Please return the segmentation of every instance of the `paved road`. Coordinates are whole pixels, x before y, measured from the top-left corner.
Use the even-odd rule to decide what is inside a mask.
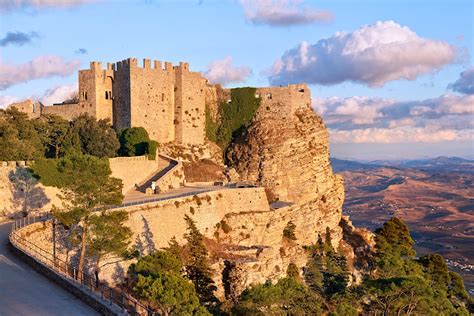
[[[92,315],[100,315],[87,305],[50,281],[38,273],[11,253],[8,248],[8,234],[12,223],[4,223],[0,225],[0,316],[35,316]]]

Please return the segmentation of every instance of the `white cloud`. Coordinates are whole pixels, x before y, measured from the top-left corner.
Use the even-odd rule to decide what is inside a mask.
[[[452,84],[451,84],[447,87],[451,89],[454,91],[459,92],[465,94],[474,94],[474,67],[470,67],[460,74],[460,78]]]
[[[4,109],[9,105],[13,103],[15,103],[21,101],[21,99],[15,96],[5,95],[0,95],[0,109]]]
[[[219,83],[225,85],[231,83],[236,83],[244,81],[248,76],[252,73],[250,68],[245,66],[236,66],[232,65],[232,56],[228,56],[223,59],[215,61],[209,64],[208,69],[204,74],[207,79],[211,82],[216,84]]]
[[[351,122],[354,124],[368,124],[373,123],[376,118],[380,118],[384,115],[380,111],[381,108],[391,105],[393,101],[385,99],[370,98],[366,97],[357,96],[345,98],[333,97],[328,99],[316,98],[313,102],[313,107],[320,113],[324,115],[327,124],[346,122]]]
[[[473,141],[473,130],[436,129],[432,127],[414,128],[399,127],[397,128],[373,128],[349,130],[336,130],[330,132],[331,140],[335,143],[416,143],[420,142],[425,143],[434,143],[446,141]]]
[[[76,83],[72,85],[65,85],[57,86],[53,88],[46,90],[44,94],[40,99],[41,102],[46,105],[51,105],[55,103],[59,103],[68,99],[72,97],[72,95],[78,91],[78,87]]]
[[[0,11],[5,12],[12,10],[21,9],[29,9],[27,8],[38,9],[52,7],[70,7],[82,4],[87,3],[95,2],[97,0],[0,0]]]
[[[255,24],[266,24],[274,26],[284,26],[308,24],[316,22],[330,22],[333,18],[332,12],[327,11],[323,11],[307,6],[301,6],[302,0],[239,0],[244,10],[245,18]]]
[[[400,127],[409,126],[413,126],[415,125],[415,121],[413,119],[409,118],[403,118],[405,119],[401,119],[393,120],[389,121],[388,126],[390,129]]]
[[[271,83],[275,85],[304,82],[330,85],[348,81],[358,82],[372,86],[381,86],[390,81],[400,79],[413,80],[420,76],[439,69],[445,65],[454,62],[457,56],[457,49],[443,41],[433,40],[421,37],[406,26],[402,26],[393,21],[379,21],[372,25],[364,26],[351,33],[337,33],[328,38],[320,40],[314,44],[303,42],[297,47],[286,51],[283,56],[274,62],[269,79]]]
[[[45,56],[40,56],[35,58],[27,63],[14,65],[10,64],[7,64],[0,60],[0,90],[4,90],[11,86],[21,83],[36,79],[48,78],[54,76],[58,76],[65,77],[71,75],[80,65],[80,61],[76,59],[77,60],[66,61],[58,56],[49,55]]]
[[[332,97],[324,99],[320,98],[313,101],[313,108],[323,116],[324,120],[330,131],[331,139],[334,143],[431,143],[446,141],[472,141],[474,126],[474,95],[465,95],[461,96],[450,94],[446,94],[436,98],[414,101],[398,101],[391,99],[372,98],[359,96],[347,98]]]

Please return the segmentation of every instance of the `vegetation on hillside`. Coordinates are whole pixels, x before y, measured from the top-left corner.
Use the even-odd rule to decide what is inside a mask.
[[[69,121],[55,115],[47,114],[30,120],[26,114],[14,108],[4,110],[0,110],[0,154],[0,161],[35,160],[45,158],[53,158],[57,159],[73,153],[80,153],[101,158],[108,158],[118,156],[128,156],[149,155],[149,159],[154,159],[158,143],[150,139],[146,130],[142,127],[125,128],[118,136],[108,120],[98,120],[87,114],[82,114]]]
[[[468,315],[474,311],[474,303],[467,294],[460,276],[449,270],[442,256],[435,254],[417,258],[407,225],[397,218],[393,218],[376,231],[376,254],[373,260],[374,272],[366,276],[360,285],[349,285],[349,274],[345,256],[337,252],[333,247],[329,229],[312,245],[306,248],[308,255],[307,265],[300,271],[295,264],[290,264],[287,269],[287,276],[274,283],[257,284],[245,289],[236,300],[219,304],[215,299],[207,252],[204,247],[203,238],[189,216],[186,220],[188,224],[187,245],[179,246],[175,239],[170,242],[170,246],[166,249],[140,259],[129,271],[129,288],[132,293],[163,314],[180,314],[199,315],[204,312],[196,308],[196,296],[208,312],[217,315],[397,315]],[[167,280],[162,274],[172,273],[175,281],[167,283],[168,287],[163,285]],[[183,295],[167,296],[166,291],[174,291]],[[190,265],[201,273],[191,273]],[[193,289],[185,285],[195,284]],[[193,282],[182,282],[187,279]]]
[[[31,119],[24,113],[13,108],[5,110],[0,110],[0,152],[0,160],[4,161],[23,160],[33,160],[41,158],[59,158],[73,152],[78,152],[99,157],[112,157],[116,156],[119,145],[117,136],[107,120],[97,120],[87,114],[82,114],[69,122],[58,116],[52,115],[44,115],[38,118]]]
[[[256,88],[248,87],[231,89],[231,95],[230,102],[223,102],[219,108],[219,122],[214,122],[208,109],[206,112],[206,134],[208,139],[218,144],[222,149],[226,149],[233,139],[247,128],[251,121],[254,117],[260,105],[260,98],[255,97]]]

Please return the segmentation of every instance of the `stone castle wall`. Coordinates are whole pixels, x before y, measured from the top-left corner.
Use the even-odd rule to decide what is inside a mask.
[[[26,113],[30,119],[39,117],[41,114],[42,105],[38,102],[33,102],[33,101],[29,99],[21,102],[13,103],[8,106],[8,108],[15,108],[19,111]]]
[[[21,187],[16,182],[12,180],[11,176],[20,169],[25,168],[28,164],[23,161],[12,161],[8,162],[0,162],[0,218],[14,215],[18,213],[22,210],[24,199],[24,195]],[[39,183],[36,183],[31,190],[28,200],[28,208],[30,212],[39,210],[48,212],[53,205],[61,206],[62,204],[58,194],[60,194],[60,189],[53,187],[46,187]]]
[[[180,63],[179,67],[175,67],[176,77],[176,93],[175,120],[176,139],[178,143],[185,144],[203,144],[205,136],[205,125],[206,81],[199,72],[190,72],[188,63]]]
[[[51,106],[44,106],[42,109],[42,114],[51,114],[56,115],[62,117],[67,120],[71,120],[76,117],[82,114],[86,113],[90,115],[94,116],[94,111],[91,105],[73,103],[75,104],[63,104]]]
[[[139,185],[148,179],[154,174],[164,167],[163,163],[159,164],[159,159],[152,160],[148,159],[148,156],[137,156],[135,157],[123,157],[109,158],[109,163],[112,173],[112,177],[121,179],[123,183],[123,187],[122,191],[124,194],[135,188],[135,185]]]
[[[175,139],[174,118],[174,108],[175,104],[174,89],[174,73],[171,67],[167,64],[167,69],[162,69],[160,64],[155,64],[158,68],[151,68],[151,64],[150,60],[144,60],[143,68],[137,66],[137,59],[129,59],[127,62],[123,61],[121,71],[130,72],[130,102],[127,106],[131,107],[130,118],[131,126],[142,126],[146,128],[151,138],[161,143],[171,142]]]

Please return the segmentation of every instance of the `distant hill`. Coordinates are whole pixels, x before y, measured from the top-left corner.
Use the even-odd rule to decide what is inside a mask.
[[[457,157],[438,157],[431,159],[396,161],[387,161],[381,160],[366,162],[332,159],[333,170],[344,177],[346,196],[343,209],[357,227],[365,227],[373,230],[379,227],[392,216],[400,217],[410,225],[411,233],[415,241],[415,247],[419,255],[436,252],[445,256],[464,278],[467,288],[474,292],[474,191],[474,161]]]
[[[376,169],[380,167],[379,165],[374,164],[370,163],[366,163],[349,160],[345,160],[336,158],[331,158],[331,164],[333,168],[334,172],[352,171],[361,170],[365,170]]]
[[[470,160],[458,157],[451,157],[441,156],[436,158],[430,159],[410,160],[394,161],[384,160],[380,160],[372,161],[368,163],[369,165],[382,166],[402,168],[408,168],[431,172],[458,172],[474,174],[474,160]]]

